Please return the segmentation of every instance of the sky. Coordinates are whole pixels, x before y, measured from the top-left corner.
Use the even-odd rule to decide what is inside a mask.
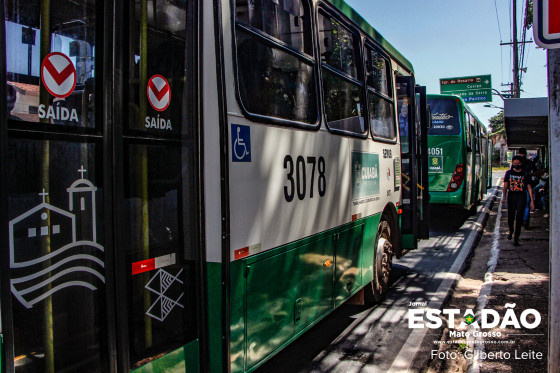
[[[508,43],[512,41],[512,24],[511,20],[512,0],[357,0],[346,0],[346,2],[365,18],[381,35],[395,47],[411,62],[414,67],[417,84],[427,86],[428,93],[440,93],[439,78],[445,78],[484,75],[491,74],[493,88],[502,91],[510,88],[500,86],[513,81],[512,62],[513,55],[511,45],[501,47],[499,43]],[[534,43],[526,44],[525,61],[523,65],[528,71],[522,75],[521,97],[547,97],[547,81],[546,52]],[[485,103],[469,104],[481,121],[488,127],[488,120],[501,110],[484,107]],[[518,25],[522,25],[524,0],[518,0]],[[494,95],[492,105],[503,107],[503,100],[499,97]],[[532,29],[527,32],[526,40],[533,40]],[[518,26],[520,36],[522,27]]]

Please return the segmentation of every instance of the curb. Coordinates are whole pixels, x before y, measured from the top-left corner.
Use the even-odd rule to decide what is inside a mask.
[[[435,294],[428,304],[427,308],[441,309],[443,306],[452,295],[452,290],[461,278],[461,274],[467,266],[467,261],[471,256],[481,236],[497,194],[500,188],[500,179],[496,186],[492,188],[492,193],[487,195],[486,202],[477,208],[477,214],[469,218],[462,227],[464,229],[472,229],[461,246],[460,252],[442,281]],[[390,373],[409,371],[413,365],[416,355],[422,344],[423,339],[427,333],[427,328],[413,330],[400,350],[388,371]]]
[[[494,272],[498,263],[500,251],[498,238],[499,239],[502,214],[502,203],[498,207],[498,212],[496,218],[496,223],[493,234],[493,240],[491,252],[491,255],[487,263],[487,270],[484,276],[484,280],[479,290],[475,311],[477,318],[480,314],[481,310],[485,308],[492,290],[493,280],[492,275]],[[479,354],[475,354],[473,358],[468,366],[467,373],[479,373],[480,369]],[[470,337],[466,339],[468,344],[472,345],[475,351],[484,352],[486,347],[482,344],[478,345],[474,345],[474,339]],[[499,180],[498,185],[501,185],[502,180]],[[469,329],[472,329],[469,325]]]

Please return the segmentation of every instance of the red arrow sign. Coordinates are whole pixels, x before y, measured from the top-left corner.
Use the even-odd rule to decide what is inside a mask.
[[[171,94],[169,82],[162,76],[157,74],[152,76],[148,82],[147,89],[147,96],[150,104],[154,109],[158,111],[162,111],[166,110],[170,103]]]
[[[75,68],[71,60],[65,55],[59,52],[52,52],[46,56],[41,65],[41,76],[43,84],[49,93],[56,97],[61,98],[69,96],[73,91],[76,85],[77,77]]]

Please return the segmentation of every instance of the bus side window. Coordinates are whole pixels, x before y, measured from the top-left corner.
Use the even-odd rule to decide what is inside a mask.
[[[481,140],[482,142],[481,134],[480,123],[478,122],[476,122],[477,134],[477,144],[476,142],[477,149],[476,147],[476,152],[479,153],[481,152]]]
[[[466,142],[467,150],[468,152],[472,151],[471,136],[470,119],[470,115],[466,110],[464,113],[464,119],[465,123],[464,124],[464,128],[466,135]]]
[[[409,153],[410,148],[409,146],[409,142],[410,134],[409,136],[410,119],[412,111],[411,107],[410,98],[407,96],[408,88],[405,84],[397,83],[397,105],[400,140],[401,142],[401,153]]]
[[[319,29],[320,50],[323,94],[326,118],[329,129],[364,135],[366,131],[363,107],[364,87],[361,70],[360,37],[357,33],[334,17],[321,10],[318,17]]]
[[[483,153],[484,146],[483,148],[483,142],[484,136],[482,132],[482,124],[479,122],[477,122],[479,135],[479,143],[478,141],[479,148],[479,152],[482,153]]]
[[[374,138],[380,138],[390,140],[396,140],[394,101],[392,100],[391,79],[391,72],[390,62],[376,50],[368,45],[366,49],[367,92],[369,108],[369,119],[372,134]]]
[[[479,153],[478,144],[479,139],[477,122],[476,121],[474,116],[472,114],[470,117],[470,125],[471,131],[474,137],[473,140],[474,143],[473,146],[475,153]]]
[[[237,76],[240,104],[248,116],[257,115],[259,119],[265,117],[298,122],[302,124],[316,125],[319,116],[311,32],[311,12],[308,0],[295,0],[281,4],[277,1],[261,0],[241,0],[236,2],[236,40]]]

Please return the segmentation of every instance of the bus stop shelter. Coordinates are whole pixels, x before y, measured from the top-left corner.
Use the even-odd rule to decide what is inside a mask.
[[[540,98],[526,98],[504,99],[504,123],[508,146],[510,149],[524,147],[528,149],[535,149],[548,146],[548,97]]]

